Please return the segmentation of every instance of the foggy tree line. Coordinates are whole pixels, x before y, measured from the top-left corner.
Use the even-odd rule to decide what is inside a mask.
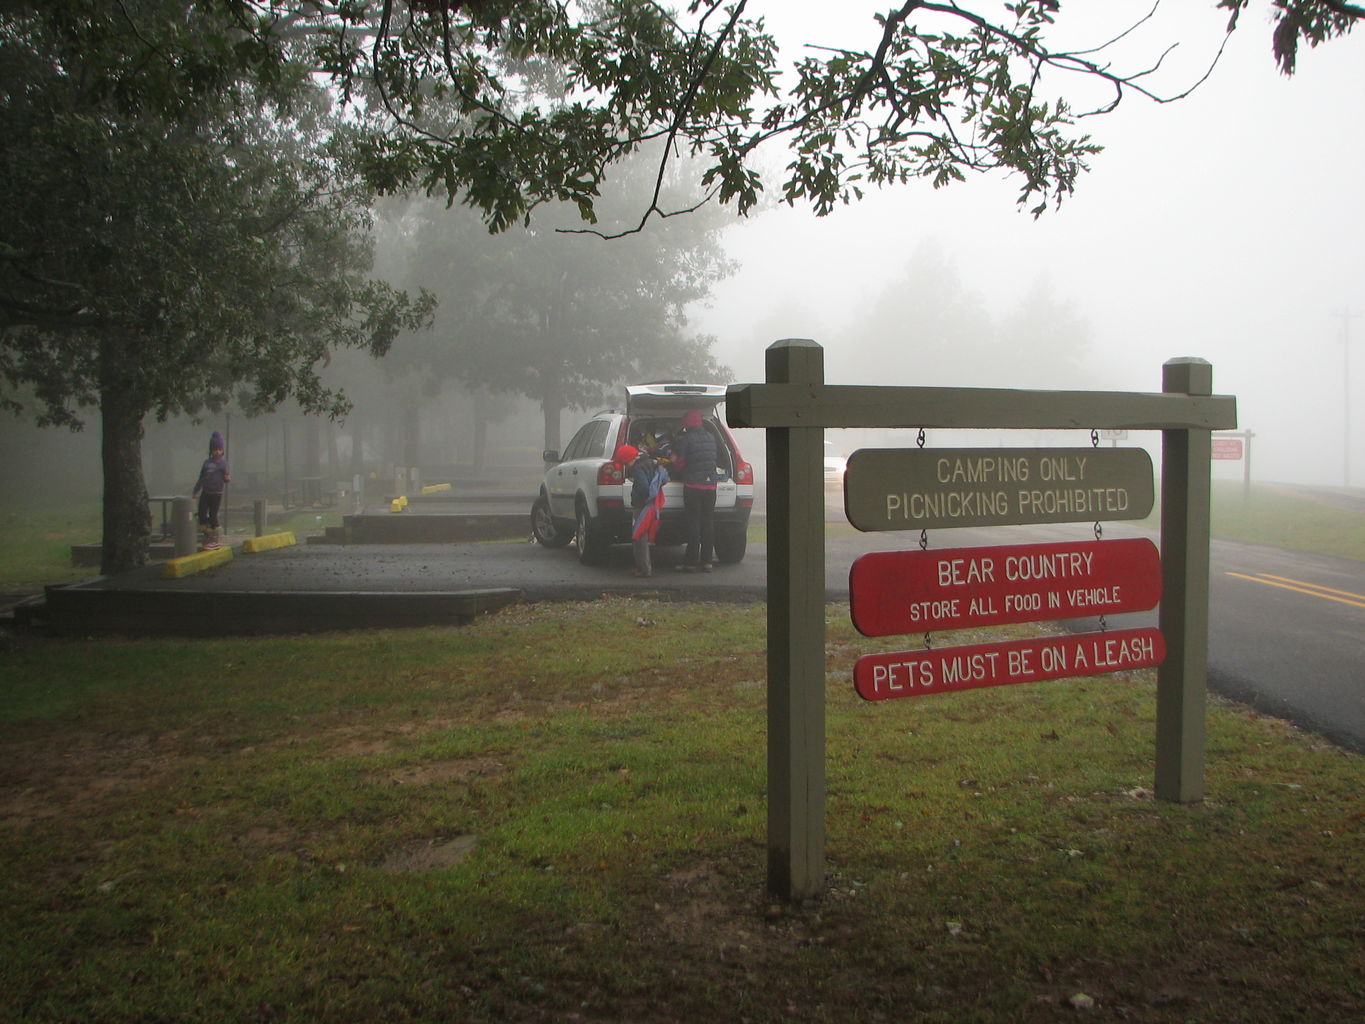
[[[349,401],[322,373],[346,349],[378,357],[441,317],[442,347],[408,353],[411,367],[428,381],[459,377],[489,390],[534,395],[548,412],[587,399],[612,370],[637,374],[683,353],[705,366],[706,342],[683,335],[681,303],[725,270],[703,236],[671,244],[690,255],[671,277],[653,263],[653,228],[712,200],[746,213],[764,198],[762,154],[775,145],[787,153],[774,194],[822,213],[872,187],[921,180],[941,187],[976,171],[998,171],[1018,182],[1020,203],[1036,214],[1067,199],[1097,148],[1079,121],[1136,95],[1165,102],[1148,87],[1148,68],[1114,69],[1101,49],[1061,50],[1047,41],[1061,10],[1055,0],[963,5],[908,1],[871,20],[866,49],[814,49],[787,67],[749,0],[693,0],[683,12],[636,0],[595,0],[572,9],[551,0],[357,0],[343,4],[257,0],[4,0],[0,5],[0,184],[7,199],[0,217],[0,402],[49,426],[75,426],[97,414],[101,425],[105,573],[143,561],[149,527],[140,447],[146,420],[235,406],[252,413],[292,401],[306,411],[341,415]],[[643,341],[621,339],[642,308],[625,299],[610,305],[583,265],[618,259],[573,260],[518,278],[533,260],[509,231],[498,245],[446,244],[445,270],[413,264],[396,287],[373,273],[376,197],[430,194],[469,208],[494,232],[527,227],[565,207],[594,236],[644,235],[629,263],[655,292],[674,287]],[[1340,0],[1267,0],[1275,59],[1290,74],[1299,49],[1350,31],[1365,9]],[[616,211],[609,204],[632,159],[642,160],[643,197]],[[482,360],[508,338],[527,343],[511,376]],[[1074,109],[1065,93],[1078,80],[1105,95],[1093,109]],[[463,291],[438,314],[430,287],[455,278]],[[1208,0],[1229,13],[1229,32],[1238,29],[1252,0]],[[613,353],[576,381],[566,373],[602,351]],[[554,360],[593,338],[578,360]],[[600,325],[586,322],[590,305],[605,314]]]
[[[488,395],[519,395],[531,400],[542,410],[544,447],[559,448],[562,412],[602,405],[615,396],[618,384],[646,379],[720,380],[730,373],[710,355],[714,339],[688,332],[686,308],[706,297],[711,286],[733,270],[720,245],[721,218],[713,208],[673,220],[655,230],[605,243],[553,230],[577,220],[577,212],[552,205],[543,208],[531,228],[490,235],[472,211],[447,208],[443,201],[418,195],[384,203],[381,256],[387,277],[410,288],[426,289],[442,297],[431,331],[405,335],[383,362],[389,375],[411,374],[428,390],[453,381]],[[620,222],[647,194],[652,166],[641,158],[622,163],[598,212],[599,223]]]

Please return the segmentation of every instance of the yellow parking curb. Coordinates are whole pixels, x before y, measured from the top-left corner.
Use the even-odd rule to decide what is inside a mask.
[[[163,579],[176,579],[186,577],[231,560],[233,556],[232,549],[227,546],[215,549],[197,552],[193,554],[171,559],[164,563],[162,574]]]
[[[242,545],[242,553],[254,553],[298,544],[295,535],[291,532],[282,532],[246,539]]]
[[[453,486],[449,483],[441,483],[437,484],[427,485],[422,487],[420,493],[424,495],[451,491]]]

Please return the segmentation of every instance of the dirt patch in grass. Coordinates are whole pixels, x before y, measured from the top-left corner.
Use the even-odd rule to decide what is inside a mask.
[[[991,920],[976,921],[945,915],[931,885],[905,905],[905,895],[859,884],[832,872],[825,898],[796,906],[778,904],[746,882],[741,861],[762,851],[737,851],[736,863],[708,862],[671,872],[649,893],[654,903],[635,921],[634,945],[643,961],[671,963],[665,978],[655,979],[656,1021],[690,1020],[686,1007],[765,1005],[772,1018],[823,1022],[917,1020],[935,1021],[996,1020],[1042,1024],[1074,1019],[1141,1021],[1163,1024],[1179,1020],[1237,1021],[1256,1018],[1268,992],[1292,989],[1303,981],[1264,973],[1248,963],[1262,960],[1252,935],[1230,941],[1192,928],[1166,951],[1149,949],[1134,957],[1076,951],[1066,956],[1020,953],[1001,941],[1003,928]],[[1361,1004],[1334,992],[1320,1008],[1331,1007],[1322,1020]],[[1296,1010],[1273,1012],[1265,1019],[1292,1020]],[[1172,918],[1198,917],[1187,908]],[[1316,1011],[1304,1006],[1304,1020]],[[769,986],[780,977],[785,988]]]
[[[461,863],[472,855],[479,841],[475,835],[459,835],[455,836],[413,842],[386,854],[380,866],[385,872],[429,871]]]
[[[89,732],[67,732],[57,735],[11,742],[0,770],[0,821],[20,828],[35,820],[102,813],[110,802],[144,790],[163,779],[186,770],[192,763],[203,758],[189,755],[182,733],[118,735]]]
[[[497,774],[503,770],[502,762],[492,758],[482,757],[419,764],[396,769],[388,773],[389,780],[398,785],[422,786],[460,781]]]

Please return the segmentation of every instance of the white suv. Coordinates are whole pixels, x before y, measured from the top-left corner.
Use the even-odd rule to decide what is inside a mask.
[[[596,414],[574,434],[562,454],[551,449],[544,452],[547,469],[531,513],[533,536],[543,546],[557,548],[575,542],[579,560],[587,565],[600,562],[610,544],[629,543],[632,514],[630,505],[631,483],[625,468],[612,460],[619,445],[628,443],[650,454],[667,454],[685,411],[693,408],[702,412],[704,428],[716,435],[719,479],[715,512],[715,555],[720,562],[737,562],[743,559],[754,491],[754,474],[751,465],[742,459],[735,440],[716,412],[726,393],[724,385],[661,382],[626,387],[626,411],[610,410]],[[666,485],[658,539],[660,546],[685,543],[682,484],[674,480]]]

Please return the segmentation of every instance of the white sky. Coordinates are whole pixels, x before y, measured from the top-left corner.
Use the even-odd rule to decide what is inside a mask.
[[[1353,311],[1350,379],[1352,484],[1365,484],[1365,116],[1365,32],[1300,54],[1298,74],[1287,80],[1275,69],[1264,13],[1252,11],[1212,77],[1189,99],[1159,107],[1134,95],[1115,115],[1087,120],[1087,130],[1106,146],[1063,207],[1036,221],[1015,206],[1016,187],[1006,179],[981,177],[938,191],[920,182],[881,192],[821,220],[805,209],[778,208],[736,224],[726,242],[743,269],[716,289],[712,306],[694,316],[695,326],[720,338],[717,354],[743,380],[761,380],[765,345],[780,337],[812,337],[826,346],[827,378],[843,383],[881,383],[874,368],[840,360],[839,338],[925,242],[936,245],[995,316],[1003,315],[1041,280],[1090,327],[1089,387],[1159,391],[1162,362],[1173,356],[1203,356],[1214,365],[1215,392],[1238,395],[1241,427],[1255,432],[1253,473],[1257,479],[1342,484],[1346,398],[1342,310]],[[1159,81],[1172,93],[1196,79],[1220,44],[1225,16],[1211,0],[1167,2],[1165,16],[1131,40],[1144,65],[1173,40],[1181,43]],[[749,10],[763,14],[791,57],[791,40],[873,47],[872,12],[885,4],[863,0],[752,0]],[[1102,7],[1065,4],[1059,22],[1084,43],[1100,42],[1131,15],[1135,22],[1150,4],[1108,0]],[[969,367],[962,379],[904,382],[971,386]],[[1215,474],[1240,477],[1240,464],[1223,463]]]

